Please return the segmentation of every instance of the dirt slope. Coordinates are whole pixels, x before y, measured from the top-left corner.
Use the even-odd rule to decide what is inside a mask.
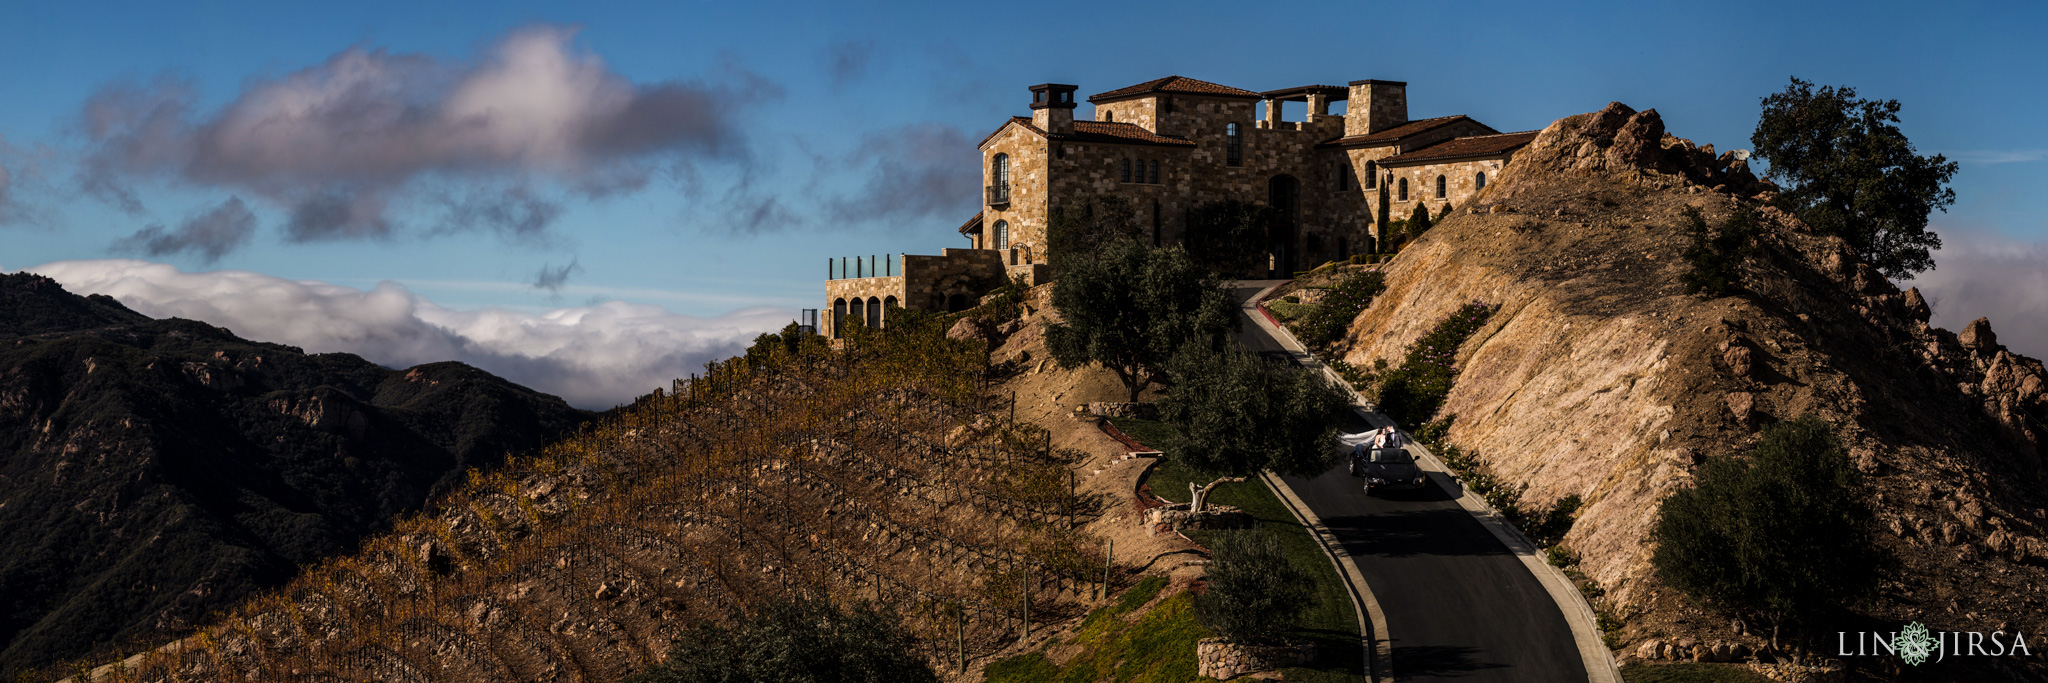
[[[1744,295],[1707,299],[1685,294],[1678,282],[1686,239],[1679,211],[1694,205],[1714,220],[1769,195],[1740,162],[1666,134],[1654,110],[1637,113],[1617,103],[1602,111],[1563,119],[1546,128],[1502,178],[1400,255],[1387,270],[1389,290],[1353,323],[1343,356],[1350,363],[1398,362],[1409,344],[1455,307],[1477,300],[1501,305],[1499,313],[1459,351],[1460,378],[1443,411],[1457,416],[1450,438],[1510,481],[1526,485],[1525,507],[1577,493],[1588,502],[1564,544],[1584,557],[1583,570],[1609,590],[1609,611],[1632,618],[1628,637],[1733,637],[1728,620],[1694,608],[1653,579],[1647,538],[1659,499],[1688,482],[1706,454],[1734,453],[1754,443],[1762,424],[1813,412],[1831,421],[1874,486],[1884,544],[1902,559],[1902,580],[1889,584],[1866,616],[1890,626],[1915,618],[1937,630],[2048,629],[2039,591],[2048,577],[2042,490],[2043,376],[2041,363],[2001,349],[1983,321],[1959,334],[1928,326],[1926,304],[1916,291],[1900,292],[1833,238],[1812,235],[1795,218],[1767,208],[1763,252],[1746,265]]]

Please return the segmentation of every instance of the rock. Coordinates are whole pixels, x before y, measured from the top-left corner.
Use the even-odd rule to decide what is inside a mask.
[[[1902,305],[1912,319],[1923,322],[1930,320],[1931,314],[1931,308],[1917,288],[1913,287],[1908,289],[1905,294]]]
[[[1987,318],[1980,317],[1967,325],[1958,335],[1958,340],[1963,346],[1974,350],[1985,351],[1996,349],[1998,345],[1996,337]]]
[[[953,327],[949,329],[946,335],[948,339],[963,340],[978,340],[985,346],[990,342],[990,338],[982,320],[972,317],[966,317],[958,321]]]
[[[1024,323],[1021,319],[1016,320],[1011,320],[1001,324],[997,328],[997,333],[1005,337],[1010,336],[1023,329]]]
[[[1592,139],[1603,145],[1612,140],[1615,136],[1636,112],[1625,104],[1618,102],[1611,102],[1602,109],[1591,114],[1575,131],[1578,135]]]
[[[1731,412],[1739,423],[1746,426],[1753,425],[1755,418],[1755,400],[1754,395],[1748,392],[1729,392],[1726,397],[1727,404]]]
[[[1641,659],[1648,660],[1653,660],[1658,659],[1661,654],[1664,643],[1659,640],[1649,640],[1640,644],[1637,649],[1636,656]]]
[[[1732,374],[1738,377],[1748,377],[1752,370],[1752,352],[1750,348],[1744,345],[1730,345],[1723,354],[1723,359]]]
[[[1655,109],[1647,109],[1630,115],[1615,135],[1613,144],[1607,151],[1609,159],[1615,164],[1640,168],[1664,168],[1669,166],[1663,161],[1664,149],[1660,144],[1665,132],[1664,124]]]
[[[615,582],[608,581],[600,584],[594,594],[594,598],[598,600],[607,600],[612,598],[618,596],[620,592]]]
[[[1728,643],[1724,641],[1716,641],[1711,648],[1710,652],[1711,658],[1707,661],[1720,662],[1730,661],[1732,657],[1732,649]]]
[[[1750,648],[1746,644],[1737,642],[1729,647],[1729,661],[1738,661],[1748,658],[1752,653]]]

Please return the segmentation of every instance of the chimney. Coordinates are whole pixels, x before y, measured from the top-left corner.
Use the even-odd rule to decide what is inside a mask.
[[[1034,96],[1031,104],[1033,125],[1050,134],[1061,135],[1073,133],[1073,111],[1076,106],[1073,95],[1079,86],[1047,83],[1029,87]]]
[[[1409,120],[1405,95],[1406,82],[1375,80],[1351,81],[1345,123],[1345,136],[1353,136],[1374,133],[1404,124]]]

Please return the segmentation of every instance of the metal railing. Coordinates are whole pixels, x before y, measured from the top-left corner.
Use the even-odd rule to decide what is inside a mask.
[[[986,186],[986,203],[991,206],[1007,206],[1010,202],[1010,186],[1006,183],[1002,184]]]
[[[888,277],[902,274],[899,262],[901,254],[885,254],[866,257],[850,257],[828,258],[828,280],[852,279],[874,277]]]

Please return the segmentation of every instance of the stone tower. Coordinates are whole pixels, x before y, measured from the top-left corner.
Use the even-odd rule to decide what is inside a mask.
[[[1405,93],[1406,82],[1375,80],[1351,81],[1345,125],[1345,136],[1357,136],[1379,132],[1408,123],[1408,114]]]

